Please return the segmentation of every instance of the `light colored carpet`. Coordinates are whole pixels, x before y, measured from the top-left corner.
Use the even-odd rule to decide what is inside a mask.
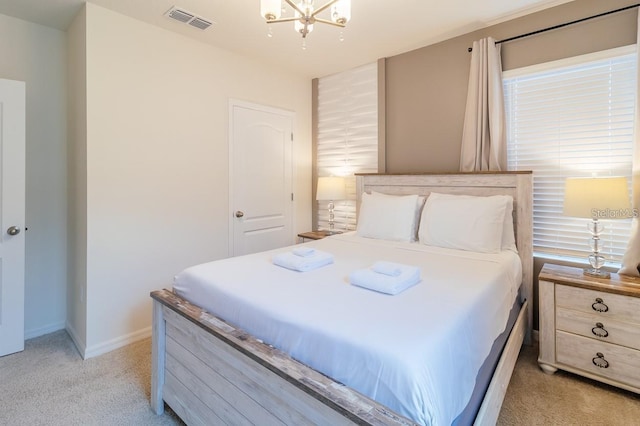
[[[150,338],[98,357],[83,361],[65,330],[60,331],[27,341],[23,352],[0,358],[0,425],[148,425],[170,425],[183,424],[171,411],[157,417],[151,410],[149,404],[150,384],[150,363],[151,355]]]
[[[629,426],[640,425],[640,395],[626,391],[559,370],[552,375],[545,374],[537,365],[538,346],[526,347],[522,349],[507,391],[498,422],[498,426],[525,425],[560,425],[564,426],[575,425]]]
[[[181,421],[169,410],[162,416],[155,416],[149,407],[151,350],[150,338],[98,357],[83,361],[65,331],[61,331],[27,341],[24,352],[0,358],[0,425],[182,425]],[[640,425],[640,396],[566,373],[560,372],[550,376],[543,373],[537,366],[537,347],[524,347],[521,353],[509,387],[498,422],[500,426],[521,425]]]

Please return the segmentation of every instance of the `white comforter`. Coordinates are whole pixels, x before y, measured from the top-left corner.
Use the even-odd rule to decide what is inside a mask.
[[[334,236],[306,244],[335,255],[335,263],[309,272],[296,272],[273,265],[271,260],[274,255],[292,249],[286,248],[197,265],[187,269],[176,276],[173,289],[181,296],[260,339],[288,353],[294,358],[424,425],[450,425],[466,405],[473,390],[476,374],[488,353],[495,338],[503,331],[521,280],[521,265],[518,255],[508,250],[498,254],[483,254],[431,247],[414,243],[401,243],[361,238],[351,233]],[[394,297],[350,285],[348,278],[350,272],[382,260],[420,266],[422,279],[419,284]]]

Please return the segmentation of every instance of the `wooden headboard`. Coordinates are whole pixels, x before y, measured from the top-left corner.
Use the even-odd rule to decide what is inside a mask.
[[[492,195],[509,195],[513,197],[514,203],[514,228],[516,235],[516,242],[523,269],[523,279],[520,291],[521,301],[528,300],[531,307],[533,303],[533,259],[532,236],[532,171],[522,172],[513,172],[446,173],[442,174],[356,174],[357,209],[359,209],[363,193],[372,191],[395,195],[403,195],[416,194],[426,196],[432,192],[463,195],[487,196]],[[525,342],[531,344],[531,336],[533,325],[533,310],[529,308],[527,332]]]

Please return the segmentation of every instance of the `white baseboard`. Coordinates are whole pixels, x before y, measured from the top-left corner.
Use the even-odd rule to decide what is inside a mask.
[[[73,342],[82,357],[84,358],[85,346],[86,346],[83,340],[79,337],[77,333],[73,327],[68,321],[66,324],[66,329]]]
[[[25,340],[27,340],[38,337],[57,331],[65,329],[66,325],[65,321],[60,322],[51,324],[41,327],[28,330],[25,330],[24,336]]]
[[[152,327],[150,326],[132,333],[101,343],[85,348],[81,353],[84,359],[95,357],[119,348],[133,343],[151,337],[152,331]]]
[[[67,321],[66,325],[66,329],[83,359],[95,357],[119,348],[147,338],[151,337],[152,331],[152,327],[150,326],[132,333],[113,339],[109,341],[87,347],[83,340],[78,335],[74,328]]]

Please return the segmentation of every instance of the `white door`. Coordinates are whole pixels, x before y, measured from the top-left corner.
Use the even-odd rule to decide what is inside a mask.
[[[0,79],[0,241],[0,356],[24,350],[24,288],[25,266],[25,235],[24,231],[25,219],[25,83]]]
[[[230,102],[230,254],[234,256],[257,252],[292,244],[294,240],[292,223],[293,209],[292,174],[293,113],[268,107],[235,101]]]

